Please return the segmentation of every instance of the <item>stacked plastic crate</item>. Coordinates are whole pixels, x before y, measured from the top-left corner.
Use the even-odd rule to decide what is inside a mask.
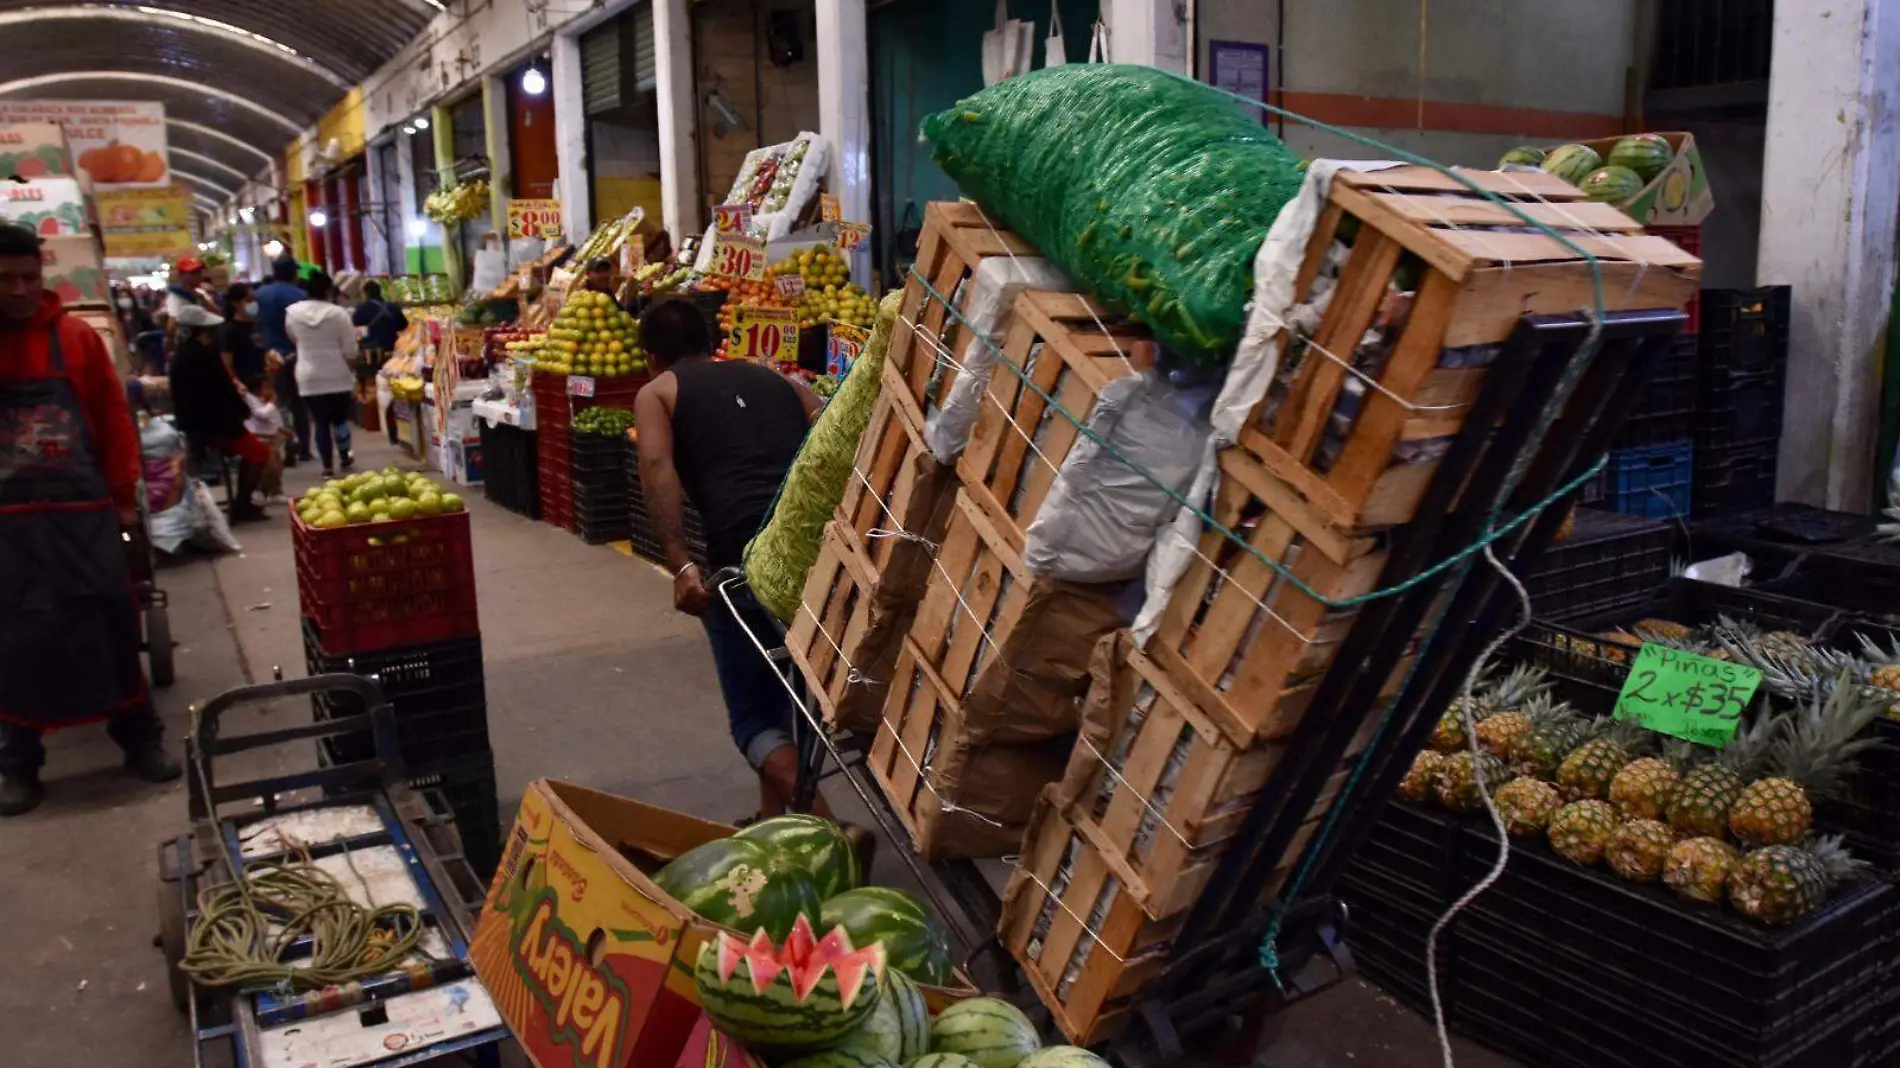
[[[1696,451],[1693,508],[1697,519],[1723,516],[1770,506],[1774,503],[1777,457],[1783,421],[1783,396],[1786,387],[1791,289],[1786,285],[1747,290],[1705,290],[1702,295],[1705,312],[1698,353],[1697,400],[1693,438]]]
[[[318,530],[292,518],[307,673],[348,672],[377,678],[394,708],[403,776],[414,786],[439,788],[451,803],[465,852],[479,873],[491,872],[499,854],[501,827],[497,810],[494,765],[487,731],[485,685],[468,514],[460,513]],[[372,758],[373,743],[367,733],[322,738],[317,756],[327,765]],[[314,716],[320,720],[360,713],[354,697],[324,695],[312,698]]]
[[[1693,505],[1692,486],[1696,467],[1693,425],[1697,407],[1700,301],[1697,297],[1684,308],[1689,320],[1664,359],[1649,369],[1646,386],[1614,442],[1600,488],[1584,494],[1584,502],[1629,515],[1666,519],[1687,517]],[[1686,251],[1700,255],[1700,226],[1656,226],[1646,232],[1666,238]]]

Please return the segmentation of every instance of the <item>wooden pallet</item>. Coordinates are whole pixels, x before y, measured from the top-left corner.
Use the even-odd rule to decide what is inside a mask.
[[[1087,423],[1105,386],[1136,369],[1134,346],[1150,336],[1148,331],[1083,295],[1030,289],[1016,296],[1001,358],[992,368],[980,411],[957,467],[964,489],[996,519],[998,528],[1021,553],[1024,533],[1047,495],[1064,460],[1081,437],[1077,422]]]
[[[919,588],[929,569],[929,548],[910,538],[885,536],[885,533],[910,532],[934,544],[942,539],[956,482],[954,469],[938,463],[923,441],[924,415],[903,391],[901,377],[887,361],[882,373],[881,390],[854,459],[854,467],[835,517],[853,531],[863,548],[871,571],[894,588]]]
[[[1355,219],[1359,227],[1313,342],[1372,375],[1381,388],[1345,390],[1350,376],[1338,361],[1281,337],[1283,353],[1274,385],[1252,413],[1239,441],[1293,491],[1310,501],[1344,537],[1410,520],[1437,464],[1428,445],[1457,435],[1486,372],[1482,348],[1502,342],[1524,314],[1570,314],[1594,304],[1590,262],[1543,233],[1512,232],[1526,225],[1517,215],[1428,167],[1337,174],[1296,281],[1297,301],[1308,300],[1342,224]],[[1554,176],[1540,173],[1465,171],[1461,174],[1600,258],[1603,306],[1609,311],[1681,307],[1696,294],[1701,261],[1642,227],[1611,205],[1586,202],[1579,190]],[[1387,346],[1366,346],[1362,339],[1376,323],[1386,330]]]
[[[826,525],[819,555],[807,577],[800,610],[787,629],[787,650],[803,674],[828,726],[862,732],[875,730],[889,688],[890,672],[915,606],[915,591],[881,581],[861,540],[850,527],[836,520]]]
[[[1042,254],[1030,242],[986,218],[975,204],[960,202],[934,202],[927,205],[914,269],[930,281],[930,288],[962,310],[965,287],[983,260],[1000,255],[1038,257]],[[941,356],[945,352],[958,361],[972,334],[950,316],[941,299],[934,298],[917,277],[906,279],[898,322],[892,334],[887,361],[904,383],[903,391],[919,409],[928,408],[947,392],[957,373]]]
[[[1018,744],[978,740],[971,731],[963,707],[923,658],[915,643],[906,639],[898,655],[884,712],[867,759],[868,770],[905,826],[917,854],[933,862],[960,858],[1001,856],[1016,852],[1040,788],[1062,776],[1072,742],[1069,735]]]

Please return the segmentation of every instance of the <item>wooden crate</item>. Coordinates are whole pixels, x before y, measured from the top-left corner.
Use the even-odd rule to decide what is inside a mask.
[[[867,759],[868,769],[911,836],[913,848],[928,860],[1002,856],[1016,852],[1040,789],[1062,775],[1072,743],[1069,735],[1022,743],[979,741],[970,729],[964,708],[922,657],[915,643],[906,639],[898,655],[885,708]]]
[[[1410,520],[1436,466],[1436,444],[1457,435],[1496,350],[1524,314],[1569,314],[1594,305],[1590,263],[1549,235],[1523,232],[1522,219],[1428,167],[1338,174],[1296,279],[1296,300],[1309,299],[1343,223],[1357,220],[1357,232],[1312,341],[1379,383],[1372,389],[1317,349],[1281,339],[1283,352],[1273,385],[1251,415],[1239,442],[1340,531],[1349,535]],[[1466,177],[1600,258],[1603,305],[1609,311],[1683,307],[1697,292],[1701,261],[1663,238],[1644,234],[1640,225],[1610,205],[1586,202],[1578,188],[1542,172],[1465,172]],[[1366,344],[1367,330],[1378,325],[1386,343]]]
[[[1358,614],[1358,607],[1331,608],[1312,597],[1218,531],[1209,529],[1199,541],[1200,556],[1190,561],[1144,651],[1173,677],[1232,743],[1240,748],[1284,738],[1297,727],[1314,690]],[[1247,544],[1329,600],[1344,600],[1376,590],[1387,556],[1384,537],[1343,538],[1312,506],[1292,493],[1245,449],[1222,449],[1212,514],[1220,524],[1239,533],[1251,522]],[[1408,655],[1387,687],[1392,693],[1412,660]]]
[[[1000,255],[1038,257],[1042,254],[1030,242],[986,217],[977,205],[965,202],[934,202],[927,205],[914,268],[940,296],[962,311],[965,287],[983,260]],[[932,296],[921,280],[914,276],[907,278],[898,319],[886,359],[903,382],[903,392],[922,410],[943,397],[956,376],[956,369],[941,358],[945,352],[958,362],[971,334],[950,316],[942,300]]]
[[[1081,294],[1027,290],[1016,297],[1000,360],[992,367],[981,410],[956,468],[966,492],[992,515],[999,530],[1021,553],[1024,533],[1048,493],[1064,460],[1081,436],[1077,421],[1087,423],[1105,386],[1136,369],[1133,347],[1150,336],[1147,330]],[[1016,370],[1000,365],[1006,359]]]
[[[862,732],[875,731],[889,687],[890,673],[915,606],[915,593],[881,581],[861,540],[850,527],[837,520],[827,524],[819,554],[807,578],[799,612],[787,628],[787,650],[804,675],[828,726]]]
[[[859,537],[871,571],[895,588],[919,586],[929,570],[929,548],[904,537],[873,536],[873,532],[910,532],[934,544],[942,539],[956,482],[954,469],[938,463],[923,441],[924,414],[904,392],[901,377],[888,361],[882,371],[882,387],[854,459],[854,471],[846,485],[836,517]]]

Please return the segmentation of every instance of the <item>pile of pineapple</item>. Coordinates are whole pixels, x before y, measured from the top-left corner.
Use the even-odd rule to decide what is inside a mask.
[[[1729,902],[1742,915],[1767,924],[1784,925],[1819,908],[1830,889],[1863,868],[1833,836],[1812,836],[1811,795],[1829,792],[1857,755],[1875,742],[1864,730],[1893,700],[1852,684],[1814,688],[1788,709],[1761,715],[1721,750],[1697,746],[1651,733],[1633,722],[1586,718],[1552,696],[1541,668],[1522,666],[1474,690],[1469,711],[1475,740],[1467,735],[1465,708],[1457,701],[1439,718],[1428,749],[1420,753],[1399,787],[1401,798],[1467,813],[1482,810],[1487,789],[1509,834],[1520,839],[1544,835],[1556,854],[1587,867],[1602,861],[1621,878],[1638,882],[1661,880],[1683,899],[1699,903]]]

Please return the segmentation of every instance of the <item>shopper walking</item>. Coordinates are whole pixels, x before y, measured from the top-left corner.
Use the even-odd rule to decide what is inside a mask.
[[[139,658],[140,625],[120,530],[138,521],[140,443],[108,351],[92,328],[66,314],[59,296],[45,288],[41,247],[33,231],[0,223],[0,606],[0,795],[0,817],[24,814],[42,801],[43,731],[106,719],[108,732],[124,751],[127,771],[154,783],[177,778],[180,766],[163,751],[161,726],[151,702]]]
[[[278,368],[273,374],[281,408],[289,414],[294,431],[294,450],[287,446],[286,465],[311,460],[311,420],[298,390],[295,372],[295,347],[288,334],[286,317],[289,307],[306,299],[306,293],[298,283],[299,267],[294,259],[285,254],[271,264],[272,279],[256,291],[258,329],[267,352],[277,355]]]
[[[365,358],[372,367],[380,367],[393,351],[400,336],[410,324],[400,307],[383,299],[381,283],[370,281],[364,284],[364,299],[356,306],[352,320],[354,325],[364,330],[362,341]]]
[[[328,275],[317,271],[303,282],[308,299],[290,307],[286,314],[286,327],[295,349],[297,388],[309,413],[324,477],[334,477],[333,457],[346,471],[353,466],[350,423],[354,384],[352,361],[360,351],[351,315],[332,301],[334,286]]]
[[[783,812],[793,800],[799,766],[791,732],[794,709],[781,680],[748,635],[773,633],[773,623],[742,589],[734,590],[732,609],[688,553],[684,533],[684,501],[690,498],[707,526],[708,564],[712,571],[739,566],[744,545],[759,528],[821,402],[812,392],[760,364],[744,361],[716,362],[710,358],[713,342],[695,305],[675,298],[654,304],[640,319],[641,345],[657,375],[635,399],[640,475],[648,515],[658,532],[674,579],[676,609],[699,618],[707,631],[734,742],[760,777],[762,818]]]
[[[245,427],[251,411],[220,351],[219,339],[227,322],[196,306],[183,308],[178,315],[178,343],[170,366],[170,382],[176,425],[185,435],[193,460],[200,460],[214,450],[238,460],[238,477],[229,511],[232,523],[265,519],[265,514],[253,499],[270,456],[272,444],[249,433]]]
[[[256,321],[259,310],[252,287],[248,283],[238,282],[228,288],[223,300],[225,322],[222,328],[221,345],[226,366],[244,388],[254,394],[259,390],[268,373],[269,358],[260,340]]]

